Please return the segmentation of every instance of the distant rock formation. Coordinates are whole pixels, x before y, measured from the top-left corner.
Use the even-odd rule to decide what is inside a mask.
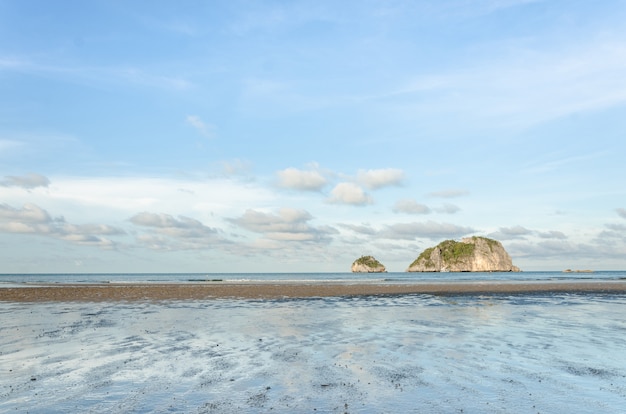
[[[377,260],[372,256],[363,256],[358,259],[354,261],[351,267],[351,272],[368,273],[381,273],[386,272],[386,267]]]
[[[562,272],[567,273],[593,273],[594,271],[590,269],[586,269],[580,270],[579,269],[575,270],[569,269],[567,269]]]
[[[512,264],[512,260],[499,241],[481,237],[474,236],[463,239],[459,242],[452,240],[447,240],[434,247],[429,248],[423,251],[407,270],[409,272],[517,272],[521,270]]]

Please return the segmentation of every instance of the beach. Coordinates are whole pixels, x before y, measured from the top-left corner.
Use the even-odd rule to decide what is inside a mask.
[[[619,412],[626,404],[626,356],[623,351],[626,307],[625,281],[587,281],[557,282],[338,283],[266,282],[146,283],[32,285],[0,288],[0,412],[249,413],[385,413],[408,412],[433,413],[484,413]]]
[[[39,285],[0,288],[0,301],[34,302],[39,301],[95,301],[174,300],[193,300],[222,298],[263,299],[390,295],[422,294],[443,295],[476,294],[517,294],[546,292],[561,293],[587,292],[592,293],[626,293],[626,280],[612,281],[538,281],[534,282],[504,281],[495,282],[491,281],[392,284],[386,283],[344,283],[322,282],[310,283],[296,282],[272,283],[259,282],[239,283],[208,282],[204,283],[165,283],[137,284],[127,283]]]

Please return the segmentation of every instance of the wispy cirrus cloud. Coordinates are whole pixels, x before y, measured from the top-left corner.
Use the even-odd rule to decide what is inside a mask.
[[[8,152],[17,148],[21,148],[24,144],[23,142],[11,139],[0,139],[0,156],[5,155],[4,153]]]
[[[156,73],[141,67],[131,66],[84,66],[59,63],[51,63],[15,56],[11,57],[0,57],[0,70],[8,72],[15,72],[38,76],[52,77],[70,83],[79,83],[113,85],[118,85],[122,84],[131,86],[156,88],[174,91],[181,91],[190,89],[193,85],[189,80],[179,76],[162,73]]]
[[[222,172],[225,176],[229,176],[246,175],[251,171],[253,166],[251,162],[247,160],[237,159],[227,160],[220,162]]]
[[[215,129],[213,125],[204,122],[199,116],[195,115],[187,115],[185,119],[186,123],[191,126],[203,136],[206,138],[214,138],[214,131]]]
[[[575,47],[559,48],[558,43],[532,47],[516,45],[513,40],[508,48],[497,54],[492,53],[493,58],[478,60],[470,68],[462,66],[447,73],[418,76],[399,88],[395,95],[405,97],[397,103],[397,111],[403,110],[410,116],[438,117],[448,113],[460,114],[484,126],[528,126],[576,113],[598,110],[626,103],[626,50],[622,33],[614,33],[612,37],[604,33],[600,35],[590,34],[586,42],[581,42]],[[423,100],[424,91],[437,98],[432,100]]]

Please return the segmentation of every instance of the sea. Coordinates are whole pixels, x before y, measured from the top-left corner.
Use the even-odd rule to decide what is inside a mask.
[[[94,283],[192,283],[215,282],[243,283],[250,282],[266,282],[271,283],[292,282],[313,283],[317,282],[350,283],[399,283],[476,281],[533,281],[602,280],[621,280],[626,279],[626,271],[563,272],[559,271],[532,271],[528,272],[407,272],[372,273],[331,272],[323,273],[139,273],[102,273],[0,274],[0,287],[10,285],[15,286],[37,284],[71,284]]]
[[[53,302],[23,303],[0,301],[0,412],[37,413],[507,413],[626,413],[626,295],[617,293],[542,293],[427,296],[423,294],[264,300],[221,299],[151,302]],[[541,272],[506,273],[376,274],[327,273],[217,274],[103,274],[0,275],[0,300],[2,287],[27,287],[42,283],[185,283],[323,281],[338,283],[374,282],[400,283],[471,280],[617,280],[626,278],[626,271],[583,273]]]

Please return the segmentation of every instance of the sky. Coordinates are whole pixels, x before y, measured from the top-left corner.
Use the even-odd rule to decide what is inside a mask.
[[[119,272],[343,272],[361,255],[373,255],[391,271],[404,271],[423,250],[448,239],[483,235],[500,241],[521,270],[626,270],[626,1],[532,0],[194,1],[0,0],[0,273]]]

